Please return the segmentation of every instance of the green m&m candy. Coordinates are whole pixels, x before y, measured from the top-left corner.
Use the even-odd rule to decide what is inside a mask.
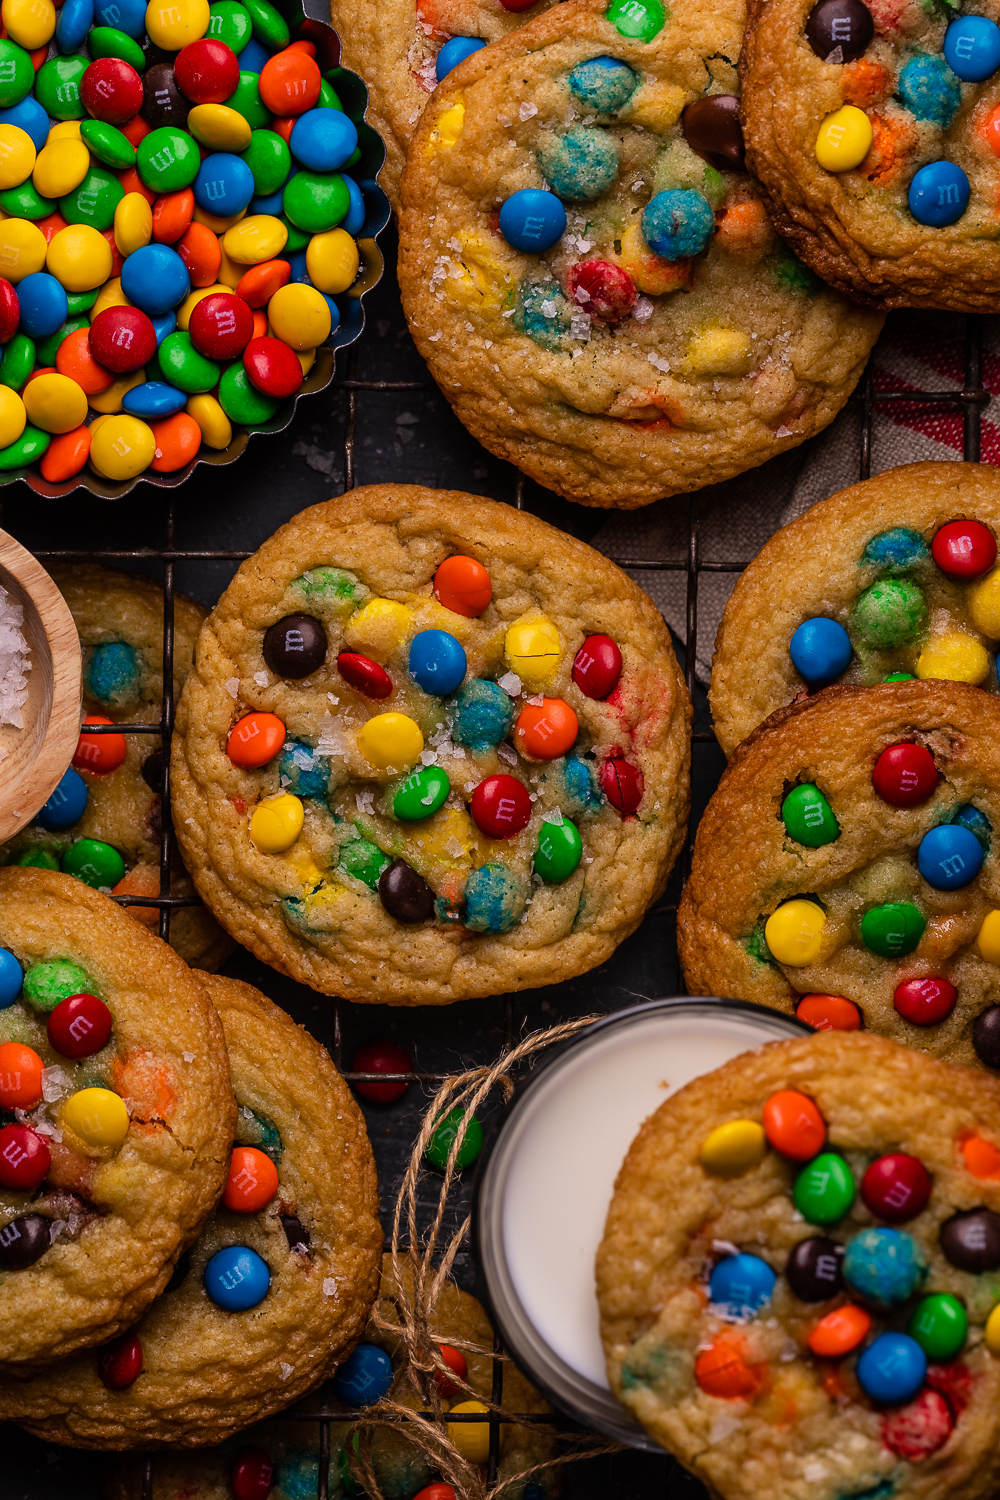
[[[266,127],[273,118],[261,99],[259,91],[259,74],[243,70],[240,74],[240,81],[235,91],[224,103],[245,118],[253,130]]]
[[[253,176],[256,195],[267,196],[278,191],[286,181],[291,167],[291,156],[289,147],[281,136],[272,130],[258,129],[251,132],[250,144],[241,154],[243,160],[248,166]]]
[[[71,318],[88,311],[95,303],[98,295],[102,288],[99,287],[77,293],[73,292],[67,292],[68,311]]]
[[[89,322],[87,318],[81,315],[67,320],[52,334],[37,344],[36,357],[40,366],[45,367],[54,366],[59,348],[66,337],[81,328],[89,328]]]
[[[30,177],[18,186],[0,191],[0,207],[12,217],[33,220],[45,218],[56,209],[56,201],[40,196]]]
[[[342,111],[342,106],[334,89],[324,77],[321,81],[320,94],[315,107],[320,108],[334,108]]]
[[[53,960],[32,965],[25,971],[22,994],[29,1005],[39,1011],[51,1011],[64,999],[76,994],[95,992],[93,982],[83,968],[69,960]]]
[[[0,361],[0,384],[7,386],[16,391],[20,391],[35,364],[35,344],[26,334],[17,333],[3,346],[2,361]]]
[[[126,33],[113,27],[105,26],[96,26],[91,29],[86,39],[87,48],[92,58],[118,58],[127,62],[138,72],[142,73],[146,67],[146,56],[138,42]]]
[[[14,864],[23,867],[28,867],[59,870],[59,861],[56,854],[40,845],[33,845],[22,851],[13,861]]]
[[[623,36],[648,43],[662,30],[666,20],[664,7],[659,0],[613,0],[607,11],[607,18]]]
[[[926,927],[925,919],[915,905],[909,902],[890,902],[869,909],[861,919],[861,938],[866,947],[875,954],[889,958],[897,958],[911,953],[919,943]]]
[[[81,138],[91,154],[107,165],[116,169],[126,169],[134,165],[136,160],[136,151],[122,131],[107,122],[95,120],[84,120],[80,127]]]
[[[34,80],[35,97],[49,115],[60,121],[83,119],[86,113],[80,95],[80,83],[89,64],[88,59],[75,55],[63,57],[53,57],[43,64]],[[3,47],[9,43],[0,43]]]
[[[284,213],[298,228],[310,234],[326,232],[340,223],[350,207],[350,194],[342,177],[337,173],[325,173],[303,170],[298,172],[285,187],[282,200]]]
[[[29,52],[7,39],[0,41],[0,108],[10,108],[22,101],[29,93],[35,80],[35,72]]]
[[[44,456],[51,440],[51,435],[27,423],[21,435],[16,441],[0,451],[0,471],[10,471],[27,465]]]
[[[104,166],[92,166],[76,189],[59,200],[59,209],[68,224],[88,224],[102,233],[113,226],[116,208],[125,195],[120,181]]]
[[[855,1184],[849,1167],[842,1157],[832,1152],[823,1152],[805,1167],[796,1178],[792,1195],[795,1206],[808,1223],[819,1225],[830,1225],[842,1218],[851,1208],[855,1195]]]
[[[348,874],[361,881],[374,890],[377,886],[381,874],[392,861],[377,845],[360,835],[345,842],[340,849],[340,865]]]
[[[261,393],[251,384],[242,363],[234,362],[225,369],[220,380],[218,399],[225,413],[231,420],[244,425],[264,423],[274,416],[280,402]]]
[[[302,230],[292,223],[284,213],[278,216],[287,229],[287,239],[281,255],[287,256],[307,247],[312,237],[310,233]]]
[[[955,1296],[944,1293],[936,1293],[923,1297],[909,1321],[908,1331],[931,1361],[942,1361],[950,1359],[960,1352],[965,1342],[968,1329],[968,1321],[965,1309]]]
[[[201,158],[198,146],[190,134],[172,126],[162,126],[152,131],[141,140],[136,152],[138,174],[145,185],[158,194],[168,193],[180,190],[192,184],[200,167]]]
[[[572,822],[564,820],[558,823],[546,820],[541,824],[533,865],[534,870],[546,884],[560,883],[573,874],[579,865],[582,854],[582,840],[576,827]]]
[[[289,27],[277,9],[266,0],[244,0],[244,5],[251,19],[253,36],[267,48],[273,51],[278,51],[288,46],[290,38]]]
[[[177,330],[163,339],[157,352],[158,363],[164,381],[190,394],[204,393],[213,390],[220,379],[221,365],[201,354],[194,346],[189,332]]]
[[[455,1107],[442,1117],[436,1126],[425,1151],[425,1156],[430,1165],[440,1171],[446,1169],[449,1154],[461,1126],[466,1117],[466,1112],[460,1107]],[[456,1169],[461,1170],[475,1162],[482,1150],[484,1139],[482,1125],[473,1113],[468,1119],[468,1126],[455,1162]]]
[[[63,852],[61,862],[62,870],[94,888],[112,888],[124,877],[126,868],[123,858],[112,846],[97,840],[84,838],[76,841]]]
[[[903,681],[915,680],[913,674],[900,671],[889,674],[884,678],[884,683],[893,683]]]
[[[881,579],[858,596],[851,617],[852,633],[866,646],[873,649],[891,649],[909,642],[918,634],[926,619],[926,604],[922,590],[909,579]]]
[[[419,821],[432,815],[443,805],[451,790],[449,778],[443,769],[435,766],[428,766],[410,775],[397,790],[393,800],[393,814],[402,821]]]
[[[840,826],[824,794],[814,784],[803,784],[796,787],[787,795],[782,804],[781,813],[785,828],[790,837],[807,847],[819,847],[835,840],[840,835]]]
[[[210,17],[206,36],[222,42],[237,54],[241,53],[251,38],[252,26],[249,14],[244,6],[236,0],[216,0],[210,7]]]

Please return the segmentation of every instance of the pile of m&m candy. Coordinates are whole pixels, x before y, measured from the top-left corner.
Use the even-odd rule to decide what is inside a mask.
[[[0,948],[0,1009],[9,1009],[19,1000],[38,1021],[44,1020],[48,1045],[68,1065],[96,1056],[109,1044],[114,1030],[111,1010],[93,991],[96,986],[83,968],[70,960],[51,960],[23,966],[12,952]],[[15,1119],[0,1126],[0,1187],[27,1194],[37,1192],[49,1174],[52,1156],[46,1132],[23,1117],[45,1102],[45,1062],[37,1050],[21,1040],[0,1042],[0,1112]],[[107,1158],[123,1145],[131,1123],[125,1100],[107,1084],[90,1082],[85,1087],[75,1088],[52,1109],[64,1147],[91,1158]],[[34,1264],[50,1248],[52,1219],[29,1211],[8,1222],[0,1233],[0,1270],[19,1270]]]
[[[992,844],[992,823],[972,802],[957,805],[946,822],[929,829],[920,839],[916,852],[917,871],[931,889],[949,892],[967,888],[978,876]],[[903,741],[886,746],[875,759],[870,777],[875,792],[889,806],[909,809],[927,802],[936,791],[941,777],[930,748],[920,743]],[[821,959],[828,914],[814,897],[795,897],[780,904],[764,923],[764,941],[771,958],[790,968],[805,968]],[[927,927],[925,915],[914,901],[888,901],[869,907],[861,917],[857,933],[865,950],[888,961],[904,958],[916,949]],[[813,783],[800,783],[785,794],[780,813],[788,838],[811,849],[837,840],[841,826],[825,794]],[[947,1019],[957,1003],[959,991],[947,976],[931,974],[901,980],[893,995],[896,1012],[914,1026],[929,1026]],[[845,997],[809,994],[798,1005],[796,1015],[821,1029],[857,1029],[861,1024],[860,1008]],[[990,1006],[975,1019],[972,1035],[978,1057],[990,1067],[1000,1067],[1000,1006]],[[989,963],[1000,964],[1000,909],[991,908],[979,924],[975,952]]]
[[[88,464],[103,480],[126,481],[149,469],[165,474],[186,467],[202,446],[228,448],[235,427],[265,424],[296,391],[341,317],[334,298],[354,283],[360,266],[356,238],[367,216],[362,191],[347,171],[361,159],[357,130],[333,89],[341,70],[322,74],[314,40],[291,40],[290,24],[268,0],[176,0],[7,0],[0,54],[0,470],[19,470],[36,461],[48,482],[69,480]]]
[[[951,520],[937,530],[929,546],[919,531],[899,526],[872,537],[862,552],[861,565],[878,569],[882,576],[858,596],[853,605],[847,629],[840,621],[824,616],[809,618],[796,629],[788,645],[792,664],[810,689],[819,689],[837,680],[850,666],[855,647],[863,654],[911,648],[914,655],[913,672],[893,671],[884,680],[937,679],[984,685],[993,670],[990,654],[972,630],[954,629],[933,636],[917,649],[926,634],[929,612],[924,590],[908,573],[919,572],[934,564],[947,579],[965,588],[963,601],[973,628],[992,642],[1000,641],[1000,570],[997,566],[997,542],[992,530],[979,520]]]
[[[965,1306],[954,1294],[927,1289],[929,1266],[920,1242],[900,1226],[917,1218],[929,1203],[933,1180],[920,1159],[897,1150],[872,1159],[857,1184],[847,1159],[830,1146],[826,1122],[813,1099],[796,1089],[783,1089],[765,1100],[761,1121],[740,1118],[714,1128],[701,1144],[700,1161],[707,1174],[733,1179],[761,1164],[769,1148],[794,1166],[792,1198],[796,1211],[816,1232],[796,1243],[782,1271],[793,1296],[805,1304],[837,1303],[814,1323],[806,1337],[808,1351],[826,1361],[855,1356],[854,1373],[863,1392],[878,1406],[900,1408],[884,1414],[881,1440],[901,1457],[920,1461],[946,1442],[961,1406],[954,1396],[970,1379],[957,1360],[967,1341],[969,1321]],[[733,1325],[748,1323],[769,1308],[779,1275],[759,1254],[739,1251],[716,1261],[707,1283],[711,1311]],[[736,1329],[724,1330],[698,1349],[694,1377],[706,1394],[729,1399],[753,1399],[767,1384],[767,1369],[754,1361]],[[1000,1215],[981,1207],[955,1213],[941,1224],[937,1241],[948,1264],[974,1274],[1000,1270]],[[976,1135],[961,1143],[966,1168],[973,1177],[988,1177],[1000,1160],[1000,1151]],[[855,1230],[842,1242],[828,1233],[851,1212],[859,1193],[865,1208],[880,1224]],[[985,1322],[985,1344],[1000,1356],[1000,1304]],[[874,1333],[877,1317],[897,1325]],[[903,1323],[903,1305],[918,1297]]]
[[[869,62],[860,73],[847,73],[844,94],[849,100],[823,119],[813,148],[819,165],[834,174],[862,166],[872,147],[875,131],[868,107],[892,96],[917,124],[947,130],[962,105],[962,83],[984,83],[1000,70],[1000,26],[984,15],[965,15],[951,19],[945,31],[941,56],[923,51],[911,52],[895,80],[881,63]],[[872,42],[876,30],[871,10],[860,0],[820,0],[807,15],[805,35],[814,52],[826,62],[841,65],[857,63]],[[912,175],[907,196],[909,211],[918,223],[936,228],[950,226],[962,217],[970,203],[971,187],[967,173],[955,162],[940,158],[923,165]],[[905,124],[874,113],[880,157],[872,179],[881,186],[900,165],[908,152],[896,146],[904,140]],[[1000,105],[981,113],[975,111],[977,131],[988,149],[1000,154]],[[880,16],[880,31],[899,22]]]
[[[398,687],[414,685],[430,697],[448,701],[448,720],[453,744],[477,753],[504,746],[510,770],[485,776],[472,791],[467,808],[476,830],[490,840],[514,839],[531,822],[534,799],[524,779],[513,772],[521,760],[543,765],[561,761],[568,810],[596,813],[607,801],[624,819],[635,814],[643,796],[642,771],[616,747],[596,766],[574,754],[580,730],[576,713],[566,700],[544,695],[559,666],[562,649],[558,628],[535,610],[508,625],[504,638],[505,676],[499,681],[467,678],[467,654],[457,636],[444,629],[419,630],[409,640],[405,683],[396,682],[383,664],[354,648],[338,653],[338,677],[365,702],[388,704]],[[378,893],[384,909],[399,923],[460,920],[473,932],[506,932],[519,920],[528,895],[518,875],[498,859],[473,870],[459,896],[462,916],[404,858],[392,858],[361,831],[341,846],[338,868]],[[297,842],[305,824],[305,800],[327,797],[331,769],[322,751],[300,739],[289,739],[285,723],[273,712],[251,711],[233,723],[225,746],[232,764],[253,771],[277,762],[283,791],[258,801],[248,816],[250,842],[262,854],[283,855]],[[405,830],[434,816],[454,794],[451,783],[414,718],[389,706],[366,719],[357,734],[357,747],[375,778],[398,778],[388,797],[392,816]],[[278,621],[265,632],[262,657],[279,678],[302,681],[325,664],[329,644],[322,620],[297,612]],[[466,618],[478,618],[492,603],[492,585],[487,568],[471,557],[456,554],[443,561],[434,575],[433,594],[443,608]],[[567,880],[580,865],[584,846],[577,824],[556,807],[546,813],[537,837],[532,869],[540,881],[551,884]],[[587,636],[573,659],[572,679],[584,697],[604,701],[616,691],[624,665],[618,645],[605,635]],[[405,643],[412,630],[413,612],[395,600],[371,597],[346,619],[345,632]],[[517,713],[511,696],[528,695]]]

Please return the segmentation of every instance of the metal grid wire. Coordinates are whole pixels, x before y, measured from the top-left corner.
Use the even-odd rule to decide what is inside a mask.
[[[34,554],[44,562],[100,561],[105,563],[160,562],[163,570],[163,698],[159,722],[88,726],[88,732],[160,735],[164,761],[160,847],[160,897],[115,897],[121,905],[158,906],[160,937],[169,941],[171,913],[179,907],[197,905],[197,898],[172,895],[173,832],[169,809],[169,756],[175,709],[173,680],[175,569],[178,562],[242,561],[252,553],[238,550],[179,549],[175,544],[176,491],[167,493],[162,543],[126,550],[40,550]],[[962,412],[964,459],[974,462],[980,459],[981,413],[991,399],[982,382],[983,322],[972,314],[966,318],[963,388],[959,391],[890,390],[875,392],[873,359],[852,399],[860,405],[862,415],[858,478],[867,479],[871,473],[873,425],[876,407],[901,404],[915,411],[932,408]],[[687,556],[673,560],[614,556],[613,561],[629,571],[682,572],[686,575],[685,667],[688,689],[695,700],[699,576],[704,573],[739,573],[744,565],[739,560],[701,556],[699,498],[696,493],[675,502],[687,507]],[[357,378],[357,351],[349,350],[344,373],[332,385],[343,393],[346,411],[343,463],[345,491],[355,485],[355,449],[360,397],[367,392],[431,392],[436,388],[428,381],[371,381]],[[402,1082],[437,1088],[447,1075],[422,1072],[399,1074],[353,1072],[343,1066],[341,999],[331,998],[332,1059],[347,1082]],[[285,1412],[281,1418],[319,1426],[319,1468],[317,1500],[329,1500],[328,1471],[333,1423],[345,1423],[345,1413],[322,1406],[318,1410]],[[488,1474],[490,1485],[497,1479],[501,1422],[554,1425],[570,1447],[577,1425],[558,1416],[519,1414],[504,1419],[491,1411]],[[507,997],[494,1051],[513,1044],[516,1032],[513,997]],[[502,1402],[504,1362],[493,1358],[491,1399],[496,1406]],[[155,1457],[147,1454],[142,1471],[142,1500],[152,1500]],[[695,731],[693,754],[698,757],[701,746],[714,744],[715,735],[710,729]],[[692,821],[682,859],[682,878],[687,876],[694,831]],[[516,508],[524,508],[526,483],[520,474],[516,481]],[[653,910],[676,915],[677,899],[666,899]],[[449,1416],[449,1421],[483,1422],[481,1415]],[[494,1346],[496,1356],[504,1352],[498,1338]]]

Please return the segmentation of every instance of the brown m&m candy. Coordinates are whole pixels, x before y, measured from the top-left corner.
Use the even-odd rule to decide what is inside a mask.
[[[982,1206],[973,1210],[956,1213],[942,1224],[939,1233],[939,1240],[942,1252],[950,1263],[960,1269],[974,1273],[979,1273],[1000,1268],[1000,1215]]]
[[[841,1269],[845,1246],[827,1237],[815,1236],[801,1241],[793,1248],[786,1264],[784,1273],[794,1294],[802,1301],[811,1303],[827,1300],[837,1295],[842,1288]]]
[[[324,626],[313,617],[302,614],[294,614],[286,617],[272,625],[264,635],[263,654],[266,664],[276,675],[295,680],[307,677],[322,665],[326,658],[327,642]]]
[[[819,0],[810,13],[806,23],[806,36],[814,52],[824,60],[837,61],[830,55],[840,52],[840,61],[846,63],[861,57],[873,39],[874,25],[872,14],[861,0]]]
[[[176,84],[172,64],[164,62],[155,64],[147,69],[143,77],[143,100],[140,111],[142,118],[153,128],[169,125],[184,129],[191,106]]]
[[[23,1269],[35,1263],[50,1246],[50,1220],[38,1214],[28,1214],[15,1219],[0,1228],[0,1270],[12,1270]]]
[[[401,859],[395,859],[383,872],[379,879],[378,890],[382,905],[391,917],[402,923],[413,924],[429,920],[434,914],[434,892],[427,882],[408,864]]]
[[[683,133],[689,147],[718,170],[743,170],[745,150],[743,135],[739,117],[739,103],[734,95],[719,94],[705,97],[687,106],[682,113],[681,122]]]
[[[973,1046],[981,1062],[988,1067],[1000,1069],[1000,1006],[991,1006],[977,1017],[973,1025],[972,1032]]]

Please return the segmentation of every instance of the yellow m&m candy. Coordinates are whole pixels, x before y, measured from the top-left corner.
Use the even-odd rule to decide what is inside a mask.
[[[189,398],[186,404],[186,411],[197,423],[201,431],[203,443],[216,450],[225,449],[232,440],[232,426],[219,402],[209,394],[199,394]]]
[[[825,118],[820,128],[815,145],[815,155],[821,167],[830,172],[838,173],[853,169],[863,162],[871,147],[873,132],[871,122],[865,112],[854,105],[846,104]]]
[[[343,229],[338,228],[313,235],[306,249],[306,268],[313,285],[321,292],[332,296],[346,291],[355,280],[359,266],[359,253],[354,239]]]
[[[126,413],[111,415],[96,431],[93,426],[90,460],[96,470],[107,479],[119,481],[135,477],[147,469],[155,456],[156,442],[152,431],[146,423]]]
[[[0,188],[7,189],[20,185],[31,175],[36,160],[34,144],[31,137],[22,128],[9,124],[0,124]]]
[[[996,640],[1000,639],[1000,567],[970,589],[968,602],[970,615],[976,628],[989,638]]]
[[[548,685],[558,666],[561,653],[561,643],[558,629],[546,616],[540,615],[515,621],[506,632],[504,648],[505,661],[527,687],[534,689]]]
[[[114,238],[120,254],[125,257],[148,244],[151,240],[153,223],[151,206],[141,193],[133,192],[125,195],[117,205],[114,217]]]
[[[398,770],[405,770],[418,759],[424,747],[423,735],[418,725],[408,716],[394,711],[372,717],[363,727],[358,736],[358,748],[371,765],[380,770],[391,766]]]
[[[37,192],[43,197],[57,198],[68,194],[81,184],[90,168],[90,152],[81,139],[60,139],[44,145],[34,164],[32,179]]]
[[[63,1129],[69,1132],[87,1149],[102,1151],[112,1150],[121,1146],[128,1132],[130,1120],[127,1108],[123,1100],[111,1090],[99,1087],[89,1087],[74,1093],[63,1106],[60,1122]]]
[[[223,238],[223,248],[227,256],[235,263],[245,265],[255,265],[276,257],[284,248],[288,235],[287,227],[281,220],[271,215],[256,214],[242,219],[227,230]]]
[[[211,17],[208,0],[150,0],[145,14],[145,30],[155,45],[169,52],[176,52],[192,41],[198,40],[206,34]]]
[[[112,268],[112,255],[111,248],[104,236],[91,225],[70,225],[54,234],[42,262],[68,292],[83,292],[101,286],[109,280]],[[10,223],[23,223],[27,221],[9,221],[0,227],[0,240]],[[97,302],[90,314],[92,320],[97,314]],[[36,229],[36,233],[44,246],[44,236]],[[29,274],[26,269],[21,275]],[[40,265],[31,269],[41,269]]]
[[[700,1154],[701,1164],[706,1171],[721,1177],[735,1177],[759,1163],[764,1158],[767,1143],[763,1126],[757,1122],[745,1119],[728,1122],[715,1128],[704,1140]]]
[[[991,963],[1000,964],[1000,910],[992,909],[984,918],[977,935],[976,946],[982,958]]]
[[[258,803],[250,819],[250,840],[260,852],[268,854],[280,854],[291,848],[298,838],[304,823],[304,809],[302,801],[296,796],[287,792]]]
[[[331,313],[324,296],[314,287],[299,283],[292,283],[280,288],[271,299],[267,307],[268,319],[275,336],[287,343],[295,350],[304,350],[317,347],[328,337],[331,329]],[[227,245],[227,253],[232,254]]]
[[[22,434],[27,420],[25,407],[21,397],[9,387],[0,387],[0,448],[5,448],[16,441]]]
[[[794,967],[802,967],[817,961],[821,948],[823,931],[827,922],[826,913],[814,902],[799,898],[785,903],[772,914],[766,923],[764,935],[767,946],[775,960],[779,963]]]
[[[57,434],[68,432],[82,425],[86,419],[88,406],[86,394],[78,384],[68,376],[53,372],[42,374],[29,381],[24,388],[22,397],[29,421],[46,432]]]
[[[222,104],[199,104],[189,111],[186,127],[199,143],[215,151],[239,152],[247,148],[251,140],[251,128],[249,122],[234,109]]]
[[[962,632],[953,632],[933,639],[921,652],[915,668],[917,678],[965,682],[974,685],[981,683],[989,673],[990,663],[987,651],[975,638]]]
[[[986,1345],[993,1354],[1000,1355],[1000,1304],[991,1311],[986,1322],[984,1332]]]
[[[27,51],[35,51],[47,45],[52,38],[56,28],[56,10],[52,0],[3,0],[0,15],[9,38]]]
[[[489,1458],[489,1425],[487,1421],[470,1423],[447,1423],[447,1436],[467,1463],[486,1464]],[[482,1402],[477,1400],[462,1401],[451,1408],[450,1415],[482,1413],[487,1416],[489,1408]]]
[[[350,648],[369,655],[386,656],[403,642],[411,629],[413,617],[411,612],[403,603],[377,597],[370,600],[360,609],[353,613],[344,628],[345,640]]]
[[[34,223],[23,219],[9,218],[0,223],[0,274],[15,285],[29,275],[39,271],[45,266],[47,246],[44,236]],[[111,248],[105,244],[108,272],[111,266]],[[68,283],[50,266],[53,274],[69,289]],[[53,237],[53,244],[62,235],[71,232],[65,229]],[[2,131],[13,127],[0,127]]]

